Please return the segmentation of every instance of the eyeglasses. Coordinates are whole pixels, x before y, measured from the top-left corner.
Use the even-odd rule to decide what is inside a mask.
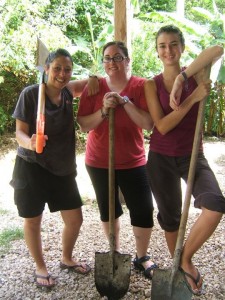
[[[110,63],[111,61],[116,62],[121,62],[128,57],[124,57],[120,55],[116,55],[118,56],[111,57],[107,56],[103,57],[102,62],[105,63]]]

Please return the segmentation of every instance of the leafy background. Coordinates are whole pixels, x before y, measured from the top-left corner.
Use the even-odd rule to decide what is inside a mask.
[[[68,49],[73,56],[74,64],[73,77],[76,79],[85,78],[89,72],[96,72],[104,74],[101,64],[101,50],[103,45],[114,38],[113,1],[104,0],[1,0],[0,7],[0,136],[8,132],[15,132],[15,122],[11,116],[20,93],[25,86],[38,82],[38,72],[35,66],[36,59],[37,37],[41,39],[50,51],[61,46]],[[188,0],[166,1],[162,0],[148,1],[131,0],[132,10],[132,52],[132,68],[133,74],[148,78],[159,72],[162,67],[155,50],[155,34],[160,27],[167,24],[174,24],[181,28],[184,34],[186,42],[186,50],[183,59],[183,65],[187,65],[202,49],[211,45],[218,44],[225,46],[225,4],[224,0],[213,1],[209,0]],[[225,136],[225,126],[224,117],[225,109],[224,105],[225,91],[225,67],[222,66],[217,82],[211,93],[210,99],[207,103],[205,115],[205,135]],[[79,103],[75,98],[74,105],[75,114]],[[78,138],[83,139],[82,135],[78,130]]]

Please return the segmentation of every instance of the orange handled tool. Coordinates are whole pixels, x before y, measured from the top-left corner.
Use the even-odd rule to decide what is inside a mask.
[[[45,90],[44,75],[43,73],[42,80],[42,84],[41,82],[39,86],[38,103],[37,115],[36,126],[36,151],[37,153],[41,153],[43,152],[44,142],[44,137],[45,119]]]
[[[36,152],[38,153],[43,153],[44,141],[45,119],[45,80],[44,82],[45,76],[44,69],[45,61],[49,53],[48,49],[46,47],[40,39],[38,37],[37,42],[37,60],[36,65],[37,69],[41,72],[41,79],[39,87],[38,100],[37,116],[36,125]]]

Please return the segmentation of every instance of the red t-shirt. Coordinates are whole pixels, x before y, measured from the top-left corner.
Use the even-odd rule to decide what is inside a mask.
[[[135,124],[128,116],[123,106],[117,106],[115,110],[115,169],[127,169],[145,165],[146,161],[142,129]],[[86,149],[85,162],[87,165],[99,168],[108,168],[109,155],[108,157],[109,149],[109,135],[108,120],[106,117],[98,127],[90,131],[88,134]],[[84,90],[81,96],[78,112],[78,116],[85,116],[94,113],[102,107],[103,98],[105,94],[110,91],[105,78],[101,78],[99,81],[100,87],[100,92],[93,96],[87,96],[87,89]],[[130,100],[138,107],[146,111],[148,111],[144,93],[144,85],[145,79],[133,76],[132,76],[124,90],[119,94],[122,96],[128,96]]]

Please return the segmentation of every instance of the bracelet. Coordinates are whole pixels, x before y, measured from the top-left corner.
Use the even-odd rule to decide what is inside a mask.
[[[103,109],[103,107],[101,107],[101,116],[104,120],[104,118],[108,118],[109,114],[104,112]]]
[[[188,91],[188,79],[187,75],[184,71],[182,72],[181,73],[182,77],[183,75],[184,81],[185,90]]]
[[[130,102],[130,99],[126,96],[121,97],[123,98],[124,103],[121,104],[121,106],[123,106],[129,102]]]
[[[185,81],[189,80],[188,79],[187,75],[184,70],[182,73],[181,71],[181,74],[184,78]]]
[[[98,79],[98,76],[96,75],[91,74],[90,73],[89,78],[94,78]]]

